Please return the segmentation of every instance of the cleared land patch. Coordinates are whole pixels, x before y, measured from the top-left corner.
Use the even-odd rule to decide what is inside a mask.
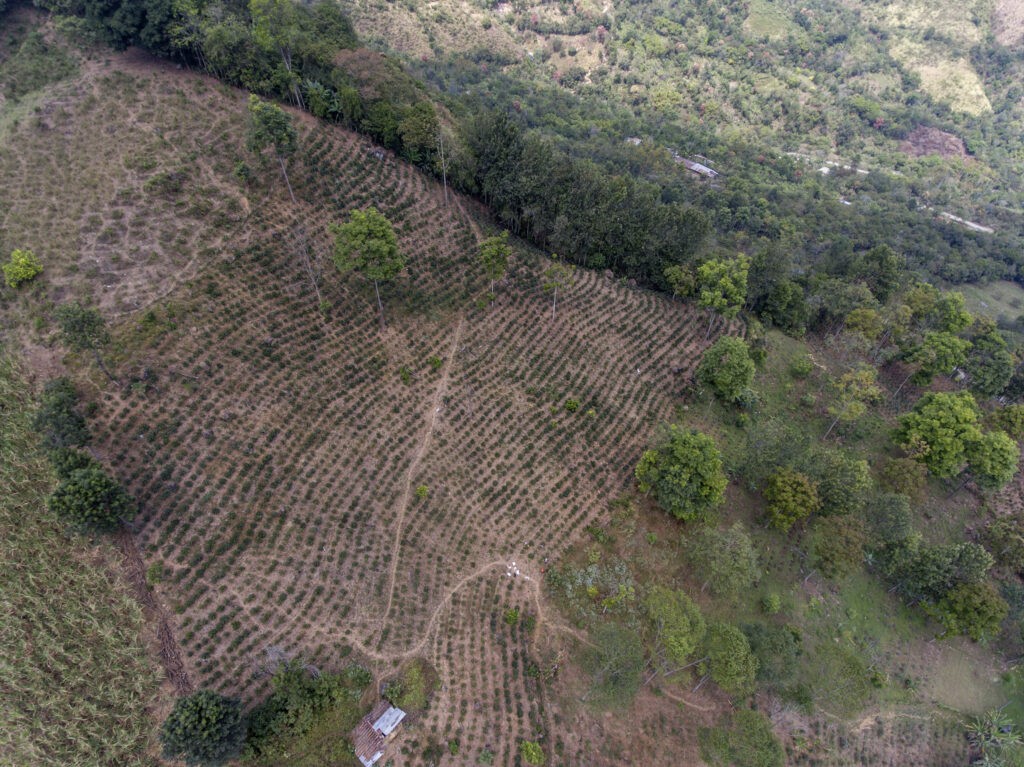
[[[933,97],[949,104],[952,108],[975,115],[993,111],[981,79],[966,58],[951,58],[938,50],[936,46],[919,43],[907,39],[894,42],[890,49],[894,58],[920,75],[922,88]]]

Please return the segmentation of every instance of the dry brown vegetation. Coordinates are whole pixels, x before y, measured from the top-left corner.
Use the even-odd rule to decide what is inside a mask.
[[[441,187],[389,155],[379,160],[365,140],[296,115],[304,138],[291,170],[300,206],[290,206],[276,170],[243,153],[244,96],[194,75],[122,55],[107,61],[85,62],[78,78],[49,88],[33,112],[8,125],[10,142],[0,158],[5,198],[4,245],[33,247],[46,265],[41,288],[17,298],[10,311],[39,320],[34,331],[22,323],[24,348],[37,354],[41,376],[61,367],[46,308],[73,296],[98,301],[116,331],[111,360],[124,389],[106,387],[84,362],[69,357],[95,403],[96,452],[142,503],[133,528],[147,567],[156,567],[160,606],[170,614],[190,682],[255,699],[267,690],[267,658],[294,654],[329,669],[359,658],[387,677],[401,661],[424,656],[441,674],[436,701],[409,733],[408,753],[437,740],[458,739],[467,755],[492,750],[495,764],[515,764],[519,740],[552,737],[565,725],[528,669],[535,643],[575,633],[544,613],[541,563],[556,558],[625,486],[653,424],[672,415],[673,401],[704,345],[705,315],[694,308],[585,271],[560,298],[556,319],[542,284],[543,259],[521,250],[491,304],[476,256],[481,227],[456,199],[446,208]],[[326,224],[372,203],[392,219],[410,267],[385,296],[389,328],[378,332],[371,288],[356,277],[341,279],[330,265]],[[321,314],[297,249],[298,224],[311,235],[322,292],[333,306]],[[500,614],[511,604],[537,619],[534,629],[504,624]],[[247,184],[232,175],[238,161],[250,163],[256,178]],[[558,749],[585,757],[593,746],[568,741]],[[521,575],[506,574],[513,560]]]

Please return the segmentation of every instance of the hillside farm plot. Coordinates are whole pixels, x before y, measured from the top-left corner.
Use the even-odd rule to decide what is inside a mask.
[[[230,174],[242,144],[237,140],[244,128],[244,98],[204,77],[179,74],[172,67],[122,56],[111,62],[85,62],[80,75],[36,92],[33,111],[9,120],[0,154],[0,245],[6,253],[16,247],[32,249],[43,262],[49,294],[57,300],[84,292],[113,314],[140,309],[167,293],[240,235],[249,202]]]
[[[143,504],[135,529],[148,564],[163,573],[160,595],[176,617],[178,637],[195,684],[253,697],[266,690],[267,659],[294,654],[331,669],[349,654],[383,664],[425,654],[442,631],[477,621],[478,590],[492,587],[512,559],[536,581],[544,557],[553,558],[631,481],[632,468],[655,422],[672,417],[674,400],[705,344],[706,315],[690,307],[583,271],[561,299],[554,319],[535,256],[520,255],[493,305],[480,301],[486,283],[475,257],[480,230],[455,200],[446,208],[441,188],[389,156],[379,157],[358,137],[308,122],[292,171],[299,207],[286,207],[283,186],[269,170],[246,192],[253,208],[234,247],[205,261],[194,277],[116,329],[116,364],[127,388],[103,393],[97,412],[98,451]],[[391,218],[410,263],[405,275],[384,293],[389,328],[378,331],[372,286],[356,276],[341,279],[330,266],[327,224],[371,203]],[[297,252],[298,237],[307,237],[328,307],[322,313]],[[514,705],[504,711],[523,733],[540,726],[539,713],[523,719]]]
[[[456,594],[517,558],[538,578],[539,560],[558,553],[630,480],[632,467],[654,422],[672,416],[671,394],[695,360],[703,342],[703,317],[690,308],[583,273],[553,323],[533,267],[521,267],[514,288],[493,308],[428,317],[400,314],[382,337],[368,305],[355,300],[355,313],[323,323],[302,280],[288,290],[295,263],[269,247],[248,249],[202,280],[203,301],[179,299],[179,322],[189,330],[167,333],[135,360],[150,367],[154,387],[103,403],[107,457],[144,504],[138,533],[152,561],[160,561],[168,574],[165,593],[180,616],[180,639],[201,683],[233,692],[245,687],[271,647],[329,666],[354,647],[373,659],[402,658],[419,651]],[[431,284],[426,250],[410,258]]]

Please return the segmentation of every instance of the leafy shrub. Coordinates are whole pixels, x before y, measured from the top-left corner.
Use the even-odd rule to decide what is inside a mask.
[[[172,711],[161,727],[160,735],[164,756],[170,759],[183,759],[186,764],[210,767],[223,764],[238,755],[244,738],[240,702],[207,690],[201,690],[191,695],[177,700]]]
[[[964,583],[948,591],[936,604],[927,606],[926,610],[945,627],[944,635],[965,635],[976,641],[998,635],[1001,624],[1009,612],[1009,606],[993,585],[987,581],[978,583]]]
[[[49,381],[44,388],[41,405],[33,420],[33,428],[41,435],[44,445],[51,450],[84,446],[92,439],[84,417],[77,409],[78,395],[71,381],[64,377]]]
[[[780,468],[768,478],[767,485],[764,491],[764,497],[768,503],[767,512],[769,524],[785,533],[796,523],[804,520],[820,508],[821,502],[818,496],[816,484],[803,474],[787,468]]]
[[[531,765],[543,765],[545,762],[545,755],[543,749],[538,743],[531,741],[522,741],[520,744],[520,753],[525,763]]]
[[[712,767],[782,767],[784,760],[784,751],[775,736],[767,719],[762,713],[747,709],[741,709],[733,714],[725,724],[712,728],[700,728],[698,732],[701,758]]]
[[[21,285],[32,280],[43,271],[42,264],[30,250],[16,249],[11,254],[9,262],[3,265],[2,269],[8,286],[16,289]]]
[[[811,535],[811,547],[812,563],[828,578],[840,578],[846,576],[861,566],[864,558],[864,549],[867,539],[863,524],[859,518],[850,516],[821,518],[815,523]]]
[[[124,520],[130,520],[136,512],[136,505],[128,493],[97,464],[89,467],[72,471],[53,492],[48,502],[51,511],[77,528],[107,531],[114,529]]]

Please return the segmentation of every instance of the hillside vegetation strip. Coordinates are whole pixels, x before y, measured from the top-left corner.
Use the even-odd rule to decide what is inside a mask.
[[[0,698],[0,761],[14,765],[90,765],[116,767],[151,764],[146,755],[155,731],[149,712],[157,699],[159,676],[141,640],[144,618],[117,575],[117,554],[108,543],[73,540],[46,509],[46,497],[55,482],[29,426],[33,402],[23,378],[5,350],[0,350],[0,399],[4,404],[0,428],[0,540]]]

